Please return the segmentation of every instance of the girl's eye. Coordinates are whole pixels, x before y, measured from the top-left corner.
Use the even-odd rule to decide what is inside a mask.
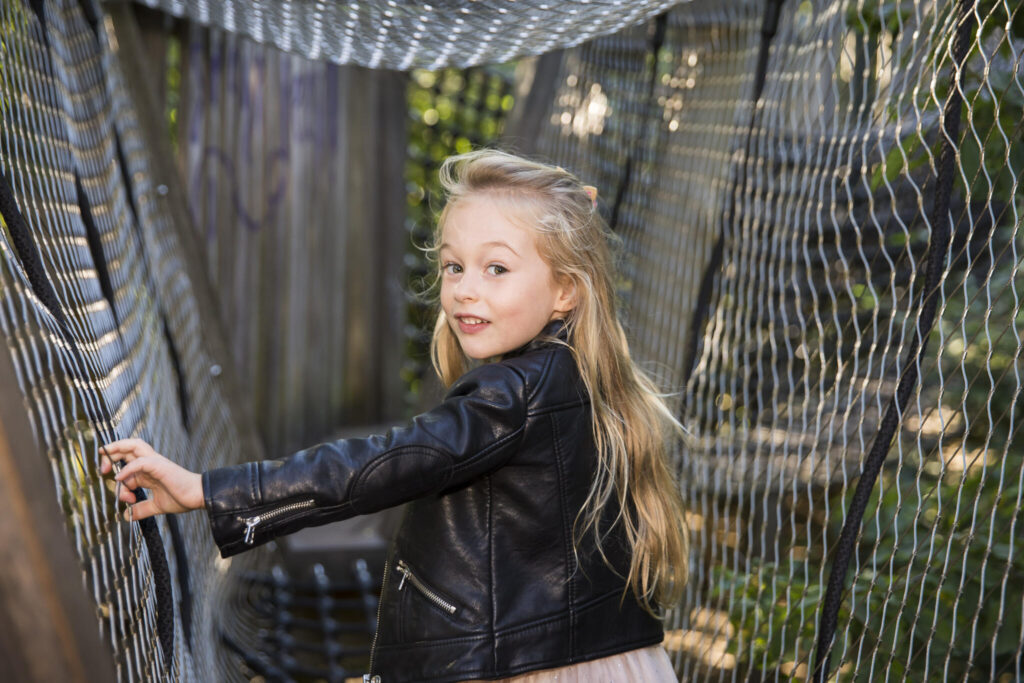
[[[508,271],[503,265],[493,264],[487,267],[487,272],[492,275],[500,275]]]
[[[462,268],[460,264],[449,262],[443,265],[442,269],[445,273],[450,274],[458,274],[462,272]]]

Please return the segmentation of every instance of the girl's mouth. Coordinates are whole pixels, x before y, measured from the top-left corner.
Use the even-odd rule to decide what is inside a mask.
[[[459,326],[460,331],[467,334],[470,334],[481,331],[489,322],[483,319],[471,316],[456,316]]]

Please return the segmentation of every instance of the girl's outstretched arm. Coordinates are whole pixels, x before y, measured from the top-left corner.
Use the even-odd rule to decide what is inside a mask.
[[[102,474],[112,472],[114,462],[125,462],[114,478],[122,484],[119,495],[120,500],[132,506],[131,519],[140,520],[157,514],[178,513],[204,507],[204,500],[201,475],[185,469],[156,452],[148,443],[139,439],[130,438],[113,442],[101,447],[100,451],[103,456],[100,467]],[[146,500],[138,502],[132,490],[138,488],[150,489],[152,493]]]

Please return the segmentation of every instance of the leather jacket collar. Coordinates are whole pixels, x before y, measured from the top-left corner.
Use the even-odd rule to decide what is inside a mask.
[[[508,352],[501,357],[502,361],[519,356],[527,352],[537,350],[552,344],[552,340],[558,340],[562,342],[569,343],[569,327],[567,322],[563,319],[555,319],[546,324],[539,334],[521,347]]]

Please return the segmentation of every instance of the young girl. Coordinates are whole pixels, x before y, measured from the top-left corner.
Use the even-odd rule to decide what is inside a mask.
[[[378,627],[365,680],[380,683],[407,681],[675,681],[675,675],[660,642],[664,632],[657,612],[676,603],[686,577],[687,547],[678,487],[667,460],[666,443],[680,427],[650,381],[632,360],[616,313],[608,229],[596,211],[592,191],[566,171],[486,149],[447,159],[440,173],[448,197],[431,249],[440,263],[440,309],[431,346],[435,367],[450,391],[440,405],[385,435],[323,444],[278,461],[256,462],[194,474],[182,469],[135,438],[108,444],[102,470],[109,473],[112,461],[126,462],[116,476],[133,519],[205,507],[222,556],[229,556],[305,526],[321,524],[410,502],[385,566]],[[132,488],[151,488],[153,495],[137,504]]]

